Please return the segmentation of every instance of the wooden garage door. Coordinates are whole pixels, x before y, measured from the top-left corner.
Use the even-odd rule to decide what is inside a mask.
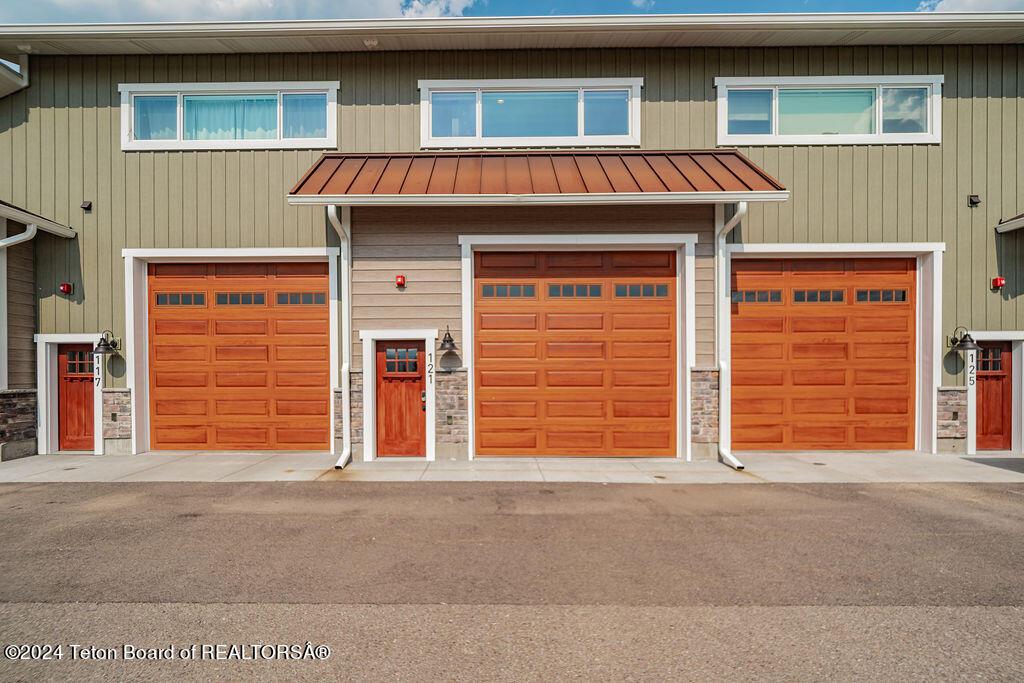
[[[915,268],[914,259],[847,259],[825,260],[796,259],[790,260],[734,260],[732,280],[732,444],[737,450],[866,450],[913,449],[915,437]]]
[[[476,452],[481,455],[580,456],[676,455],[676,268],[674,252],[478,252],[475,257],[475,350]]]
[[[149,266],[149,350],[151,446],[154,450],[241,449],[325,450],[329,445],[329,328],[327,263],[285,263],[281,264],[155,264]]]

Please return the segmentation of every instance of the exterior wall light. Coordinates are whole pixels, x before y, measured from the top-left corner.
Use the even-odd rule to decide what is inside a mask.
[[[970,335],[966,328],[961,326],[955,329],[951,338],[952,342],[951,350],[958,353],[975,352],[979,351],[981,348]]]
[[[456,349],[456,345],[452,336],[450,333],[450,327],[446,325],[446,331],[439,347],[442,352],[454,351]]]
[[[117,339],[115,338],[110,330],[105,330],[102,334],[93,351],[94,355],[119,355],[119,351],[120,345]]]

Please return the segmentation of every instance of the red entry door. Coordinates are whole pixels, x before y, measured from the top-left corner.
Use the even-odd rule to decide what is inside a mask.
[[[378,341],[376,345],[376,446],[377,456],[425,456],[426,410],[424,341]]]
[[[977,394],[976,445],[977,449],[994,450],[1009,450],[1012,445],[1012,359],[1011,344],[1007,342],[981,342],[982,349],[977,353]]]
[[[93,365],[92,344],[64,344],[58,346],[58,397],[59,449],[76,451],[85,450],[92,451],[94,447],[94,402]]]

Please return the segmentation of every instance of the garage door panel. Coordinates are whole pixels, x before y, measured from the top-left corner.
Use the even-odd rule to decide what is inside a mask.
[[[645,400],[617,400],[612,402],[612,416],[616,418],[668,418],[672,417],[673,406],[672,402],[668,400],[657,401]]]
[[[526,359],[534,360],[538,358],[538,343],[533,341],[502,342],[486,341],[480,341],[477,347],[477,358],[489,360]]]
[[[547,417],[554,418],[604,418],[606,414],[606,401],[549,401],[543,402]]]
[[[874,449],[910,449],[914,442],[915,320],[914,261],[906,259],[772,259],[761,262],[735,261],[732,282],[732,308],[732,436],[734,448],[751,450]],[[777,291],[776,302],[760,292]],[[765,320],[783,321],[769,326]]]
[[[497,400],[481,400],[478,404],[478,416],[483,419],[490,418],[535,418],[538,413],[538,402],[533,400],[515,401]]]
[[[304,362],[327,361],[329,358],[329,346],[325,345],[288,345],[279,343],[275,346],[274,353],[275,360],[281,362],[301,361]]]
[[[673,252],[646,252],[636,256],[621,252],[538,252],[534,261],[505,256],[499,262],[536,264],[521,270],[503,264],[499,272],[494,259],[478,257],[474,291],[477,437],[477,452],[486,455],[674,455],[674,429],[670,429],[675,391],[675,256]],[[643,430],[670,434],[667,442],[660,436],[655,440],[659,446],[617,446],[613,431],[643,420]],[[532,285],[537,296],[511,296],[513,284]],[[630,411],[624,405],[645,402],[656,407]],[[624,406],[616,414],[612,399]],[[508,286],[499,297],[497,287]]]
[[[154,410],[157,415],[172,417],[186,417],[200,415],[208,415],[209,407],[208,401],[204,400],[186,400],[159,400],[154,402]]]
[[[845,386],[847,382],[847,370],[799,369],[793,369],[790,374],[792,385],[797,386],[812,387],[816,386],[821,387]]]
[[[270,402],[266,400],[226,399],[219,399],[214,401],[215,409],[215,414],[219,416],[259,416],[266,417],[270,415]]]
[[[250,337],[253,336],[264,336],[268,334],[268,325],[266,320],[222,320],[213,320],[213,331],[215,335],[222,336],[233,336],[242,335]]]
[[[801,416],[824,415],[847,415],[849,412],[849,400],[845,398],[827,398],[816,396],[817,397],[804,399],[798,398],[791,399],[791,409],[793,414]]]
[[[603,387],[605,384],[605,373],[601,371],[577,371],[547,370],[544,375],[546,380],[546,386],[554,388],[567,387]]]
[[[152,449],[323,450],[329,441],[329,338],[326,263],[262,264],[207,264],[167,269],[167,263],[150,267],[151,288],[149,341],[151,362],[151,445]],[[156,292],[179,292],[178,298],[165,297],[158,305]],[[203,305],[197,305],[195,293],[203,293]],[[204,400],[195,399],[197,389],[207,394]],[[187,362],[188,370],[177,367]]]
[[[182,344],[160,344],[153,347],[153,357],[155,361],[206,361],[208,358],[208,347],[204,346],[193,346]]]
[[[817,333],[821,332],[838,333],[845,333],[849,331],[848,328],[849,321],[847,317],[792,317],[791,330],[795,333]],[[782,332],[781,328],[776,330],[762,330],[765,331]]]
[[[209,377],[207,373],[203,372],[185,372],[175,371],[157,370],[153,372],[154,382],[154,386],[162,388],[184,387],[191,388],[199,388],[208,386],[209,382]]]
[[[208,321],[204,320],[188,319],[161,319],[154,322],[154,329],[157,335],[165,336],[180,335],[184,337],[191,337],[197,335],[206,336],[209,332],[208,325]]]

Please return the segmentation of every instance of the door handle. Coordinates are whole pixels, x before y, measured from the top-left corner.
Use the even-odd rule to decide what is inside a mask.
[[[425,390],[421,392],[421,408],[424,412],[426,409],[426,394]]]

